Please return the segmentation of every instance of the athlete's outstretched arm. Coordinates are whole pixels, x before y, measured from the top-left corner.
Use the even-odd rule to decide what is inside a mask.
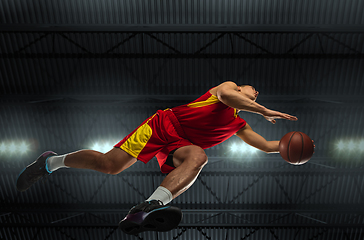
[[[285,119],[295,121],[297,120],[297,117],[287,114],[272,110],[269,109],[257,103],[253,100],[246,96],[237,85],[233,82],[228,81],[228,82],[223,83],[217,87],[217,96],[220,101],[229,106],[236,109],[255,113],[260,114],[266,118],[266,119],[274,124],[276,122],[275,119]]]
[[[278,153],[279,151],[279,141],[268,141],[263,137],[257,133],[253,131],[249,124],[247,124],[235,134],[248,144],[258,149],[267,153]]]

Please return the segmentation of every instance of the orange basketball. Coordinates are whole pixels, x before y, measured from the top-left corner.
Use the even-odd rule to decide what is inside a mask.
[[[283,136],[279,144],[279,152],[283,159],[289,163],[296,165],[300,165],[306,163],[312,156],[314,152],[314,146],[311,138],[304,133],[297,131],[293,131],[295,132],[290,132]]]

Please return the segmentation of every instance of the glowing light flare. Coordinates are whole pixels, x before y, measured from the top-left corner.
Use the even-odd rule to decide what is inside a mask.
[[[19,146],[19,152],[22,154],[26,153],[28,150],[28,146],[24,143],[26,142],[21,142]]]
[[[100,147],[99,143],[96,142],[91,148],[93,150],[97,151],[101,151],[101,147]]]
[[[29,151],[29,145],[27,145],[25,141],[20,142],[14,141],[7,141],[5,142],[0,142],[0,154],[5,155],[3,154],[7,155],[24,154]]]
[[[240,152],[247,153],[245,152],[250,152],[248,145],[247,145],[243,143],[242,143],[238,146],[241,146],[239,148]]]
[[[232,152],[234,152],[238,151],[238,147],[237,144],[233,143],[230,148]]]
[[[256,152],[259,150],[254,147],[248,145],[248,151],[252,154],[256,153]]]
[[[348,141],[347,144],[347,149],[350,151],[354,151],[352,150],[356,149],[356,143],[352,140],[350,141]]]
[[[345,149],[345,145],[344,141],[340,140],[336,145],[336,148],[340,151],[344,150]]]
[[[355,153],[363,153],[364,151],[364,139],[350,139],[348,140],[339,140],[335,145],[336,150],[340,152]]]
[[[6,152],[7,148],[6,144],[5,143],[1,143],[0,146],[0,152],[2,153]]]
[[[359,151],[364,152],[364,140],[362,140],[358,143],[358,147]]]
[[[17,151],[17,147],[13,141],[12,144],[11,142],[8,148],[8,151],[12,154],[16,152]]]
[[[108,152],[111,148],[113,146],[109,146],[111,145],[107,142],[105,142],[102,147],[102,152],[104,153]]]
[[[105,153],[111,150],[113,146],[112,144],[111,146],[109,142],[105,142],[99,141],[101,142],[97,142],[92,145],[91,149],[99,152]]]
[[[232,143],[232,146],[231,144],[230,149],[232,153],[247,154],[253,154],[257,152],[257,149],[249,145],[244,142],[238,144],[236,143]]]

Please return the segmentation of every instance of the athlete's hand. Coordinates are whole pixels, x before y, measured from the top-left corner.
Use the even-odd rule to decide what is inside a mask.
[[[274,119],[284,119],[293,121],[297,121],[298,119],[297,117],[289,115],[289,114],[282,113],[277,111],[267,109],[265,113],[263,114],[264,118],[274,124],[276,123],[276,120]]]

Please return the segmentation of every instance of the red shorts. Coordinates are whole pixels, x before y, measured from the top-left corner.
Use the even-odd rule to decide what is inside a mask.
[[[149,162],[156,155],[161,171],[164,173],[170,173],[174,168],[165,164],[165,163],[170,152],[176,149],[184,146],[193,145],[190,141],[184,138],[184,133],[177,119],[171,110],[167,109],[166,111],[158,110],[156,114],[146,120],[137,128],[116,145],[114,147],[120,148],[132,156],[145,163]]]

